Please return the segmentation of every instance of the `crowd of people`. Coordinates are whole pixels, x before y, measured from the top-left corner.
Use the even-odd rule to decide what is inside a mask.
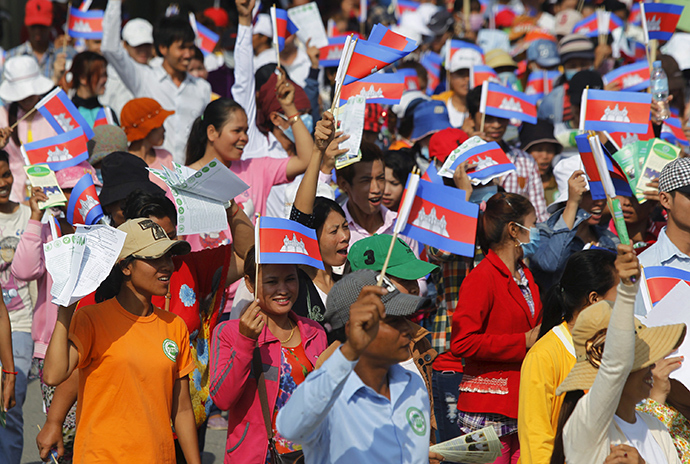
[[[335,169],[350,135],[342,132],[332,112],[338,70],[322,56],[327,51],[291,35],[278,53],[268,3],[287,9],[307,4],[306,0],[237,0],[201,10],[183,2],[152,21],[131,17],[128,2],[94,0],[89,8],[104,10],[100,38],[78,39],[65,35],[66,11],[80,2],[26,0],[22,44],[5,51],[0,84],[0,363],[2,370],[0,421],[0,464],[19,464],[25,445],[23,412],[30,380],[40,382],[46,419],[36,440],[41,460],[63,463],[130,462],[200,463],[208,428],[227,430],[224,463],[449,463],[429,447],[490,426],[502,444],[496,464],[635,464],[690,463],[690,390],[672,374],[683,366],[684,323],[647,328],[642,267],[662,266],[690,273],[690,150],[676,137],[681,153],[638,196],[619,196],[630,243],[620,239],[608,202],[593,197],[576,141],[585,89],[622,90],[604,75],[646,57],[636,54],[644,33],[634,0],[315,1],[330,39],[352,34],[365,39],[375,24],[382,24],[415,41],[417,49],[380,73],[406,73],[405,89],[397,104],[367,103],[357,161]],[[54,171],[67,200],[85,173],[93,179],[107,224],[127,234],[115,266],[96,291],[68,308],[54,304],[44,245],[75,232],[66,205],[42,209],[47,193],[27,181],[25,145],[58,135],[56,127],[35,105],[57,86],[65,92],[95,135],[88,141],[88,160]],[[480,205],[473,256],[460,256],[393,231],[410,174],[419,171],[445,185],[459,201]],[[168,184],[149,170],[184,166],[197,171],[216,160],[250,186],[226,206],[227,228],[207,233],[178,235],[178,211]],[[670,87],[667,100],[651,102],[650,130],[662,137],[665,104],[690,137],[690,34],[681,24],[668,42],[655,44]],[[315,232],[322,268],[287,262],[257,262],[257,218],[286,218]],[[493,69],[495,83],[530,94],[530,75],[553,76],[539,96],[536,125],[487,114],[473,70],[483,65]],[[472,166],[462,162],[447,179],[437,175],[451,152],[474,136],[499,145],[515,169],[482,185],[469,178]],[[576,31],[581,21],[606,10],[621,26],[603,36]],[[219,35],[214,52],[198,49],[196,23]],[[423,57],[430,52],[447,58],[440,72],[430,69]],[[447,48],[455,39],[466,45],[451,54]],[[600,138],[613,153],[619,148],[602,133]]]

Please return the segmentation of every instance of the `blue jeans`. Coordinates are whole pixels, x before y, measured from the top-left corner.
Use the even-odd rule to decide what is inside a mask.
[[[461,431],[457,423],[457,404],[460,384],[463,376],[463,372],[445,371],[432,370],[432,391],[434,402],[434,409],[437,425],[437,442],[443,442],[462,435]]]
[[[23,450],[23,413],[22,409],[26,398],[29,371],[30,371],[33,352],[33,341],[30,332],[12,332],[12,340],[15,369],[18,373],[15,383],[15,391],[16,405],[7,412],[6,419],[6,428],[0,427],[0,464],[20,464]]]

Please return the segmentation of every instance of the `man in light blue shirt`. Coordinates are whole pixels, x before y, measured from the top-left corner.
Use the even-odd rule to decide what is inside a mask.
[[[430,409],[428,397],[421,377],[397,364],[408,359],[412,330],[406,318],[428,303],[425,298],[400,293],[387,278],[383,287],[375,287],[378,274],[370,270],[360,270],[346,276],[334,286],[329,295],[325,319],[332,329],[331,334],[345,341],[320,368],[311,373],[303,383],[295,390],[285,406],[279,410],[276,424],[279,432],[285,439],[302,444],[306,463],[332,464],[403,463],[416,464],[441,461],[442,457],[429,451],[430,425]]]
[[[667,164],[661,172],[659,179],[660,204],[666,210],[668,217],[668,222],[659,235],[656,243],[640,254],[639,261],[643,267],[660,266],[665,266],[677,268],[690,272],[690,158],[679,158]],[[649,309],[645,307],[640,294],[636,300],[635,314],[645,316]],[[643,291],[641,286],[639,292]]]

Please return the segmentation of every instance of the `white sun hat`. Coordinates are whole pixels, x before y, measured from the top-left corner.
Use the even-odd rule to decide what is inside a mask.
[[[5,63],[2,79],[0,86],[0,99],[8,103],[18,102],[34,95],[43,95],[50,91],[54,86],[53,81],[42,75],[39,68],[38,62],[32,56],[19,56],[8,59]]]

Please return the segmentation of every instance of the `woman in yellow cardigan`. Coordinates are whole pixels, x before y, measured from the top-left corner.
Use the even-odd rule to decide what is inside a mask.
[[[610,251],[596,249],[577,252],[569,258],[560,281],[549,290],[545,298],[544,317],[538,341],[526,354],[521,370],[518,417],[518,435],[521,453],[519,464],[546,464],[550,462],[559,415],[564,396],[556,396],[556,389],[569,373],[576,361],[571,332],[579,313],[587,307],[601,300],[615,300],[617,286],[619,279],[614,266],[616,255]]]

